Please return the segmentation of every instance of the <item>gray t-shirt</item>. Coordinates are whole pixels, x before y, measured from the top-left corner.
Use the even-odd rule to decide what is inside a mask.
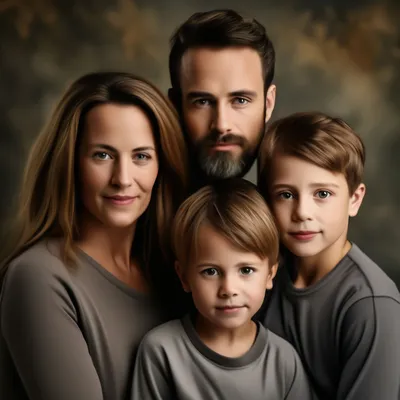
[[[261,317],[265,326],[291,343],[296,348],[311,379],[318,396],[322,399],[353,400],[400,400],[400,295],[395,285],[383,271],[354,244],[349,252],[332,271],[315,284],[304,289],[298,289],[294,287],[287,268],[281,268],[275,280],[274,288],[266,301],[266,312]]]
[[[262,400],[269,399],[278,400],[283,399],[290,400],[295,399],[308,400],[314,398],[299,357],[291,345],[259,324],[257,337],[253,345],[247,353],[237,358],[230,358],[215,353],[202,342],[193,325],[191,317],[188,315],[180,320],[173,320],[154,329],[144,337],[139,349],[136,361],[132,389],[132,400]]]
[[[12,262],[6,275],[0,301],[0,400],[115,400],[126,399],[130,391],[135,355],[141,339],[149,330],[165,320],[155,302],[149,296],[139,293],[117,279],[86,254],[79,252],[80,264],[75,270],[68,270],[60,258],[60,242],[56,240],[39,242]]]

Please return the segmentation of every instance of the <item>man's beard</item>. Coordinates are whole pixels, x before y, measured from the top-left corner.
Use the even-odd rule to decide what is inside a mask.
[[[255,143],[250,143],[247,139],[242,136],[234,134],[228,134],[222,135],[218,132],[213,131],[201,141],[195,144],[195,151],[200,168],[208,178],[215,179],[221,179],[244,176],[250,169],[256,158],[260,142],[264,134],[265,128],[265,124],[263,123]],[[212,151],[212,147],[219,144],[228,144],[237,145],[241,148],[242,152],[237,158],[228,151]]]

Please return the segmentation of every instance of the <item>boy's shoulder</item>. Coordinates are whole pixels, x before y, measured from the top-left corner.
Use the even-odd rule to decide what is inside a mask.
[[[268,356],[273,356],[276,361],[276,365],[284,366],[282,365],[290,366],[294,366],[297,361],[298,356],[297,352],[292,344],[287,341],[267,328],[262,325],[262,329],[266,331],[267,336],[267,340]]]
[[[157,326],[146,333],[141,342],[141,347],[147,350],[154,350],[163,348],[167,348],[171,346],[177,346],[179,341],[180,343],[185,336],[185,332],[182,323],[182,319],[175,319]]]
[[[346,278],[344,283],[347,281],[355,292],[356,297],[360,299],[368,297],[383,297],[392,298],[400,303],[400,293],[395,283],[378,265],[355,244],[353,243],[352,247],[346,256],[351,268]]]

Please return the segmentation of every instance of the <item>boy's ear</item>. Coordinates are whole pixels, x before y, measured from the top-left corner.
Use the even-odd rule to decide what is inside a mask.
[[[266,96],[266,100],[265,98],[266,104],[265,123],[268,122],[271,117],[273,111],[275,106],[276,94],[276,86],[273,84],[271,84],[267,91]]]
[[[188,293],[191,291],[190,288],[189,284],[187,282],[186,277],[184,271],[182,267],[178,261],[175,261],[174,267],[175,265],[175,270],[180,280],[184,291]]]
[[[352,217],[356,216],[362,203],[364,197],[366,192],[366,188],[365,184],[361,183],[357,188],[353,194],[350,199],[349,206],[349,216]]]
[[[271,290],[273,287],[273,280],[276,275],[279,263],[277,261],[277,263],[270,267],[268,277],[267,276],[266,288],[267,290]]]

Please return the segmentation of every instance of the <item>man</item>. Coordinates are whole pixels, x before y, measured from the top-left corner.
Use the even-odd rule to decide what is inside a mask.
[[[195,188],[214,180],[232,177],[243,177],[251,168],[257,156],[258,148],[265,131],[265,124],[270,118],[275,105],[276,87],[272,83],[274,75],[275,55],[273,46],[263,26],[254,19],[248,19],[231,10],[216,10],[194,14],[178,28],[171,40],[171,50],[169,60],[169,68],[172,87],[169,91],[169,96],[179,112],[193,160],[192,171]]]

